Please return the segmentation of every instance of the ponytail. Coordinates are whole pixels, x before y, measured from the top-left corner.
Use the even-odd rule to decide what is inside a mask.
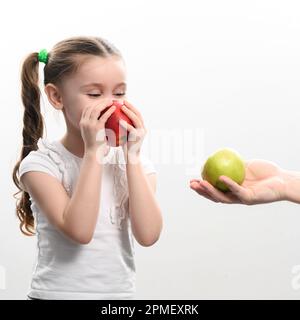
[[[31,53],[25,60],[22,67],[21,76],[21,85],[22,83],[21,95],[24,108],[22,137],[23,141],[20,157],[13,170],[12,178],[19,191],[14,194],[14,198],[17,199],[16,208],[16,214],[20,221],[20,229],[22,233],[29,236],[34,234],[34,218],[30,206],[30,201],[29,194],[21,188],[19,176],[19,168],[21,161],[31,152],[29,151],[37,150],[37,142],[43,135],[44,126],[43,117],[40,110],[40,100],[39,77],[39,66],[38,53]],[[21,198],[16,197],[21,192]]]

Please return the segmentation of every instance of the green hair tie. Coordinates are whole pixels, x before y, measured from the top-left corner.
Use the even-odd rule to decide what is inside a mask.
[[[39,61],[45,63],[45,65],[48,61],[48,53],[46,49],[42,49],[38,54],[38,59]]]

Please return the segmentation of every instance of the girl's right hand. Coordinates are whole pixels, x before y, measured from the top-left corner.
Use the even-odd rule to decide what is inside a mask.
[[[105,99],[95,106],[91,106],[84,109],[79,123],[82,138],[83,138],[85,148],[85,152],[89,151],[89,150],[93,151],[97,151],[99,147],[102,147],[106,145],[105,123],[114,111],[116,108],[113,104],[99,119],[99,116],[102,111],[114,102],[110,99]]]

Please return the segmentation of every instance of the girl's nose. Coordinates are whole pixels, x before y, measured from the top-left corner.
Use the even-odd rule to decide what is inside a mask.
[[[115,101],[119,103],[121,105],[125,104],[124,103],[124,100],[121,98],[116,98],[116,97],[112,95],[108,95],[107,97],[105,96],[103,96],[103,98],[113,102]]]
[[[121,108],[123,104],[123,101],[122,101],[118,99],[117,100],[113,100],[114,105]]]

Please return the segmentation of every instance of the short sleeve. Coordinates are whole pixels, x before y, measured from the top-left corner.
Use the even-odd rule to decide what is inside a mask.
[[[144,154],[142,154],[141,157],[141,163],[143,167],[145,173],[148,174],[156,173],[156,171],[155,167],[150,159]]]
[[[60,177],[59,169],[56,165],[48,155],[39,151],[31,151],[21,162],[19,168],[19,179],[25,173],[31,171],[37,171],[46,173],[54,177],[59,179]],[[25,190],[24,186],[20,180],[20,184],[24,191]]]

